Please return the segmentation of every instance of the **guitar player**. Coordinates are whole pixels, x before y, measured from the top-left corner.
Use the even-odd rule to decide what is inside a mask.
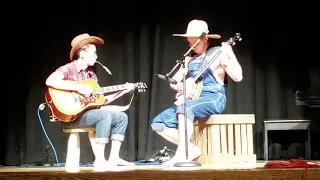
[[[213,53],[217,53],[218,48],[223,51],[216,60],[219,63],[214,63],[202,74],[202,90],[199,98],[186,101],[187,114],[188,148],[188,161],[191,161],[201,155],[200,149],[190,142],[190,140],[193,130],[193,125],[194,121],[200,118],[205,118],[210,116],[210,115],[223,113],[226,106],[226,74],[230,76],[235,82],[239,82],[243,79],[242,72],[242,68],[237,59],[230,45],[223,42],[221,47],[210,47],[209,45],[208,38],[220,39],[220,35],[214,34],[208,34],[196,44],[192,50],[194,51],[194,55],[185,59],[186,68],[182,68],[182,66],[172,78],[179,83],[175,85],[170,83],[170,87],[175,91],[181,93],[182,89],[181,83],[183,76],[188,74],[192,77],[196,76],[203,64],[201,64],[205,59],[206,56],[212,56]],[[184,107],[183,103],[179,105],[174,105],[157,115],[153,120],[151,126],[154,131],[168,141],[178,146],[175,155],[170,160],[163,163],[164,166],[172,166],[177,162],[182,162],[186,160],[185,147]],[[186,34],[175,34],[172,36],[178,36],[186,38],[191,48],[203,32],[209,32],[207,23],[205,21],[196,19],[189,22],[187,29]]]
[[[135,164],[125,161],[119,157],[119,153],[121,145],[124,140],[128,122],[128,116],[123,112],[118,112],[108,111],[101,108],[99,109],[93,109],[85,112],[77,119],[69,123],[63,122],[61,123],[66,127],[87,127],[93,126],[96,128],[95,137],[95,144],[92,144],[93,151],[95,156],[94,167],[94,171],[104,171],[116,166],[121,165],[130,166]],[[87,85],[72,83],[72,81],[82,81],[87,79],[91,79],[98,81],[96,74],[90,69],[97,61],[96,45],[101,45],[105,43],[101,38],[84,33],[77,36],[71,41],[70,62],[56,69],[46,80],[46,86],[54,88],[64,90],[76,91],[84,95],[91,95],[93,92],[93,88]],[[113,101],[134,89],[134,86],[129,84],[126,89],[107,96],[105,96],[105,105]],[[105,144],[109,142],[109,138],[111,135],[111,150],[108,162],[105,158]]]

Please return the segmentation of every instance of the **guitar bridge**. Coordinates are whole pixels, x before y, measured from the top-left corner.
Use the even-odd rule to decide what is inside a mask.
[[[73,98],[75,102],[78,102],[78,98],[76,97],[74,92],[71,93]]]

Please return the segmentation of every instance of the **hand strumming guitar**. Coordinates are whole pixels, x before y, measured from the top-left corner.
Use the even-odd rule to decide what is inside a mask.
[[[82,84],[78,84],[76,89],[79,93],[84,95],[86,96],[90,96],[93,92],[93,88],[91,86]]]

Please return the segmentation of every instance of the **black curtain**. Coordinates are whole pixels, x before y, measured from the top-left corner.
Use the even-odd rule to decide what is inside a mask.
[[[254,138],[255,152],[260,160],[263,156],[263,120],[268,119],[308,118],[313,120],[313,139],[318,138],[317,111],[295,105],[294,92],[300,90],[308,91],[310,84],[309,71],[317,67],[310,58],[302,58],[303,54],[296,45],[298,30],[294,23],[293,17],[286,15],[275,17],[264,17],[264,13],[260,13],[239,10],[220,13],[208,11],[190,12],[186,10],[171,16],[167,16],[162,12],[163,16],[142,16],[128,15],[119,17],[109,16],[83,16],[77,19],[69,17],[45,17],[45,22],[35,17],[27,28],[28,36],[19,33],[22,39],[28,40],[23,49],[29,56],[30,60],[21,62],[23,70],[16,72],[14,79],[24,79],[23,84],[24,89],[12,88],[8,92],[11,99],[6,108],[6,117],[3,121],[3,145],[0,165],[20,165],[38,162],[45,153],[47,147],[53,156],[56,151],[59,162],[65,162],[66,156],[68,134],[63,133],[59,124],[49,120],[47,108],[40,112],[38,117],[38,107],[44,100],[44,95],[46,91],[45,80],[52,71],[69,61],[70,43],[74,36],[83,33],[99,36],[105,40],[105,45],[98,47],[98,60],[111,70],[112,77],[99,65],[94,66],[101,86],[121,84],[128,82],[144,82],[148,84],[149,90],[138,95],[131,106],[126,112],[129,117],[129,125],[121,151],[121,156],[130,161],[146,159],[165,146],[171,149],[176,149],[173,145],[162,139],[151,130],[150,124],[153,118],[159,113],[172,105],[174,96],[167,83],[157,78],[154,73],[165,74],[171,70],[177,60],[187,51],[188,47],[185,38],[172,37],[172,33],[184,33],[190,20],[197,18],[207,21],[211,33],[216,33],[222,36],[222,40],[212,40],[213,45],[217,45],[240,32],[243,40],[237,43],[233,48],[243,69],[244,80],[236,84],[229,78],[227,97],[228,104],[225,113],[238,114],[246,113],[255,114]],[[86,134],[81,134],[81,162],[93,162],[93,154]],[[124,96],[112,104],[125,105],[130,101],[130,96]],[[291,140],[277,137],[274,142]],[[319,151],[319,147],[313,145],[314,151]],[[106,158],[109,154],[109,145],[106,149]],[[10,87],[18,87],[15,83]]]

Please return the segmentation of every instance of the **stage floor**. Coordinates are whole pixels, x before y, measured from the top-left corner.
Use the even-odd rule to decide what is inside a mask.
[[[92,167],[81,167],[79,173],[66,173],[64,167],[27,166],[1,167],[0,170],[0,179],[8,179],[12,180],[19,179],[27,180],[31,179],[35,180],[40,179],[54,179],[58,180],[67,179],[83,180],[96,179],[102,180],[103,179],[124,179],[122,180],[131,179],[141,179],[145,180],[150,179],[164,179],[168,180],[173,179],[177,180],[178,179],[199,180],[206,179],[226,179],[230,180],[241,179],[268,179],[272,180],[281,179],[299,180],[303,178],[304,173],[308,180],[315,179],[320,179],[320,168],[307,168],[307,172],[305,168],[296,168],[270,169],[264,168],[265,163],[257,163],[257,168],[245,169],[241,168],[231,169],[223,168],[225,169],[218,169],[215,167],[207,165],[203,165],[198,167],[164,167],[160,165],[140,165],[132,167],[128,167],[120,166],[112,170],[104,172],[94,172]]]

